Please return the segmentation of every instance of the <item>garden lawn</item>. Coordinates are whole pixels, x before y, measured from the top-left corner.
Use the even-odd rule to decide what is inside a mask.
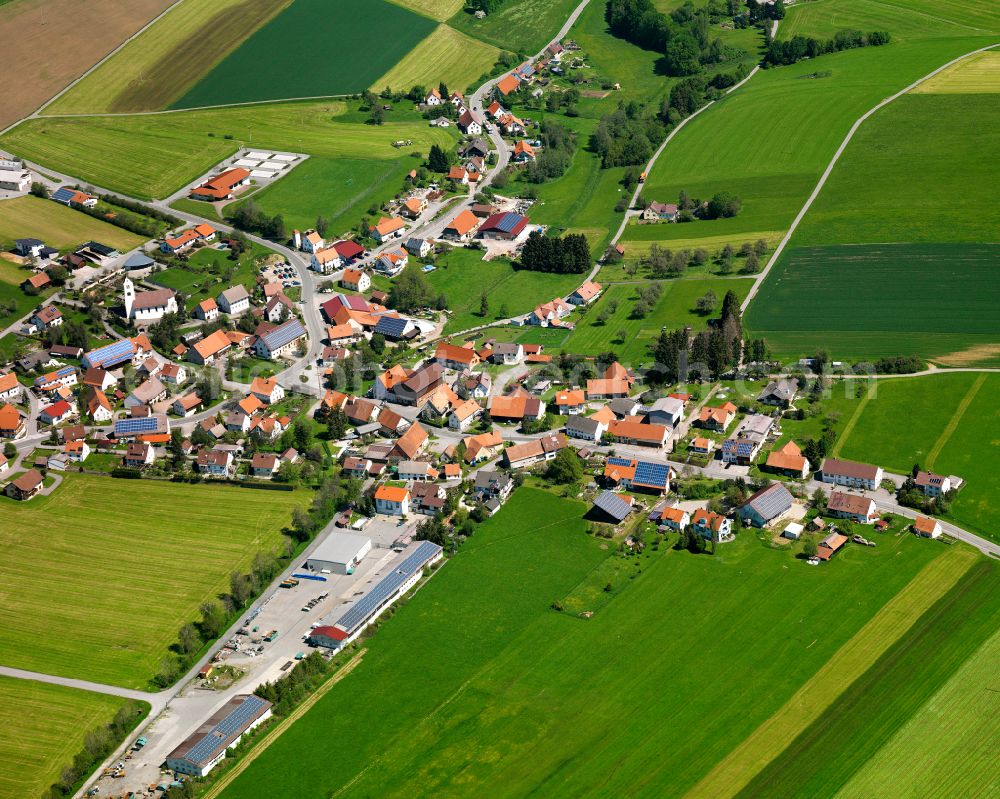
[[[580,0],[509,0],[482,20],[462,9],[449,19],[449,25],[468,35],[508,51],[533,55],[540,50],[556,35],[578,4]]]
[[[704,329],[713,315],[702,315],[695,310],[696,300],[710,291],[715,292],[720,307],[725,293],[731,289],[742,299],[748,292],[752,283],[750,279],[694,278],[659,282],[663,294],[648,315],[640,320],[631,318],[641,285],[610,285],[600,299],[589,308],[585,315],[570,318],[577,327],[564,344],[564,349],[570,352],[595,355],[610,349],[616,352],[625,363],[635,365],[650,361],[649,349],[654,344],[662,329],[672,330],[689,325],[696,331]],[[605,324],[600,324],[597,318],[605,308],[615,303],[617,307]]]
[[[0,303],[6,307],[12,307],[13,311],[9,314],[0,313],[0,326],[5,327],[21,317],[33,309],[48,296],[54,293],[54,288],[45,289],[41,294],[33,296],[26,294],[19,286],[32,272],[0,258]],[[15,337],[13,333],[5,339],[10,339],[8,346],[0,347],[0,354],[6,355],[12,350]]]
[[[788,552],[769,550],[747,533],[712,557],[666,551],[588,620],[549,610],[552,601],[566,596],[603,563],[599,541],[583,535],[582,505],[525,486],[370,642],[362,663],[252,763],[222,795],[251,799],[294,789],[303,797],[433,794],[437,796],[679,796],[775,711],[942,549],[907,536],[882,540],[878,549],[849,549],[823,569],[808,569]],[[699,605],[698,624],[682,611],[695,596],[713,598]],[[368,708],[366,715],[336,712],[350,696],[350,703]]]
[[[287,175],[253,196],[252,200],[268,215],[282,214],[287,227],[303,230],[314,228],[318,216],[324,216],[330,224],[331,237],[350,231],[372,204],[377,206],[399,194],[410,169],[420,166],[420,160],[405,154],[394,159],[310,157]],[[225,214],[236,209],[239,202],[227,206]]]
[[[457,248],[436,261],[437,269],[425,276],[437,295],[444,294],[452,314],[445,327],[446,332],[463,330],[485,324],[494,319],[528,313],[540,304],[568,294],[582,282],[583,276],[575,274],[552,274],[515,270],[507,260],[482,261],[482,251]],[[484,291],[488,297],[489,310],[485,317],[480,316],[480,301]],[[420,265],[407,267],[419,269]]]
[[[342,101],[311,101],[173,113],[156,117],[155,126],[144,116],[41,118],[24,122],[0,139],[0,144],[28,158],[102,186],[142,198],[166,196],[213,167],[244,144],[334,158],[371,158],[398,161],[401,152],[391,144],[399,139],[413,139],[412,151],[427,152],[433,142],[451,147],[456,135],[453,129],[431,128],[412,112],[399,110],[388,113],[386,123],[376,128],[364,122],[365,116],[349,111]]]
[[[767,278],[745,316],[745,326],[756,337],[763,336],[778,359],[794,359],[826,348],[834,359],[856,361],[911,354],[952,366],[1000,365],[1000,318],[994,310],[1000,305],[1000,284],[995,280],[1000,244],[924,244],[795,247],[786,250]]]
[[[5,765],[0,771],[0,797],[39,797],[59,778],[62,771],[83,748],[85,736],[93,729],[111,722],[119,708],[127,701],[115,696],[88,692],[32,681],[0,677],[0,761]]]
[[[218,62],[242,44],[246,38],[275,14],[287,7],[291,0],[186,0],[171,9],[162,19],[131,41],[67,92],[45,108],[45,114],[120,113],[162,110],[187,90]]]
[[[3,665],[136,688],[145,688],[183,624],[198,619],[198,605],[228,588],[231,571],[248,568],[257,551],[282,549],[282,530],[289,522],[292,509],[309,503],[305,492],[257,491],[232,487],[113,479],[67,473],[61,486],[51,495],[20,503],[1,497],[3,520],[0,543],[5,555],[0,565],[0,657]],[[49,634],[56,628],[65,631],[57,636]]]
[[[58,249],[74,248],[92,239],[124,252],[133,249],[146,241],[142,237],[53,201],[27,195],[21,197],[0,201],[0,241],[13,240],[19,238],[37,238]]]
[[[839,445],[840,454],[848,458],[879,464],[892,471],[905,473],[917,462],[922,468],[963,477],[966,483],[951,506],[949,517],[958,525],[1000,542],[1000,428],[1000,405],[996,400],[1000,387],[1000,374],[954,374],[878,381],[876,397],[868,401]]]
[[[399,60],[434,29],[434,22],[386,0],[339,0],[332,4],[326,0],[294,0],[287,8],[249,38],[173,104],[174,109],[291,98],[317,97],[360,92]]]
[[[171,267],[150,276],[150,282],[168,287],[188,295],[187,310],[192,311],[196,305],[205,299],[215,297],[224,290],[237,284],[242,284],[252,293],[255,288],[257,270],[254,263],[257,258],[267,255],[270,251],[260,245],[252,244],[250,250],[243,254],[237,263],[229,258],[229,249],[220,250],[214,246],[206,246],[194,252],[188,260],[188,268]]]
[[[450,91],[466,92],[485,73],[490,71],[500,52],[498,48],[464,34],[445,24],[440,24],[424,39],[384,74],[373,81],[371,87],[375,91],[380,91],[386,87],[399,91],[409,91],[413,86],[436,87],[443,81]]]

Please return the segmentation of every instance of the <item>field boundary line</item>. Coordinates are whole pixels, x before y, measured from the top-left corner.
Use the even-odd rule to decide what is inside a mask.
[[[304,701],[291,713],[268,731],[265,735],[240,762],[205,793],[203,799],[214,799],[251,765],[256,759],[261,754],[295,722],[310,709],[338,683],[352,672],[361,661],[367,650],[362,648],[315,692]]]
[[[873,391],[873,387],[869,387],[858,406],[855,410],[837,441],[831,454],[834,457],[839,457],[842,447],[847,441],[861,417],[865,408],[872,397]]]
[[[926,565],[856,633],[838,649],[824,665],[786,701],[780,709],[758,727],[691,789],[684,796],[714,798],[735,796],[792,741],[841,696],[930,609],[953,588],[979,559],[968,549],[950,549]]]
[[[930,19],[970,30],[987,34],[993,34],[997,31],[989,29],[971,26],[948,18],[937,16],[921,11],[881,0],[872,0],[875,4],[903,11]]]
[[[933,468],[934,462],[957,428],[972,402],[985,382],[987,377],[986,373],[980,373],[958,405],[955,412],[933,446],[925,461],[925,466],[929,469]]]
[[[796,215],[787,231],[765,266],[756,278],[753,286],[741,305],[741,310],[744,314],[771,270],[777,262],[795,231],[821,192],[838,161],[858,130],[865,121],[890,103],[952,66],[972,56],[992,49],[998,46],[1000,42],[994,42],[961,55],[938,67],[897,92],[881,101],[866,112],[854,122],[822,173],[818,182],[804,204]]]

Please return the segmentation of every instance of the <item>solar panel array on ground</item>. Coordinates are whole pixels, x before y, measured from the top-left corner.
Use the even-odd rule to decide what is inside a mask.
[[[422,541],[411,545],[402,553],[403,557],[397,565],[339,618],[335,625],[351,634],[355,632],[394,595],[404,583],[432,559],[442,552],[442,548],[432,542]]]
[[[258,714],[268,706],[268,702],[254,695],[249,695],[235,710],[215,725],[187,754],[186,758],[197,763],[209,762],[220,747],[226,746],[249,725]]]

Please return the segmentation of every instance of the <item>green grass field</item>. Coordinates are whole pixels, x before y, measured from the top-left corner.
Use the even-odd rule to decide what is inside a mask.
[[[578,4],[580,0],[512,0],[503,4],[498,10],[481,20],[463,10],[459,11],[449,19],[449,24],[461,32],[505,50],[532,55],[544,47],[557,32]]]
[[[23,155],[102,186],[142,198],[166,196],[234,153],[242,145],[289,150],[330,158],[399,159],[400,151],[392,147],[394,140],[413,139],[413,150],[426,152],[433,143],[451,146],[456,135],[452,129],[431,128],[410,112],[399,112],[400,122],[389,113],[387,122],[378,128],[365,124],[363,114],[349,112],[345,103],[337,101],[313,101],[175,113],[158,116],[154,126],[143,116],[71,118],[43,118],[27,121],[0,139],[0,144]]]
[[[832,796],[903,726],[996,631],[1000,620],[1000,565],[981,558],[952,589],[933,606],[905,634],[820,717],[773,759],[737,796],[747,798],[765,796]],[[918,752],[935,749],[935,740],[924,740]],[[942,780],[939,788],[949,793],[954,789]],[[975,766],[963,757],[967,769]]]
[[[820,348],[827,348],[834,358],[852,361],[899,355],[917,355],[949,365],[995,365],[1000,362],[1000,320],[994,310],[1000,299],[993,268],[1000,256],[1000,244],[892,244],[824,247],[797,247],[786,250],[749,308],[745,321],[747,329],[765,338],[777,357],[784,359],[810,355]]]
[[[899,796],[994,796],[1000,794],[1000,779],[991,765],[996,756],[992,744],[1000,735],[1000,693],[996,688],[996,664],[1000,658],[1000,631],[961,666],[941,689],[865,764],[835,796],[839,799],[861,799],[892,794]],[[934,743],[932,748],[927,747],[928,740]],[[920,757],[914,758],[913,752],[920,752]]]
[[[293,98],[316,97],[361,92],[434,30],[434,23],[423,16],[383,0],[340,0],[332,4],[324,0],[294,0],[288,7],[252,35],[173,104],[173,109]]]
[[[0,314],[0,323],[5,327],[34,308],[48,296],[54,292],[53,288],[47,289],[37,296],[27,295],[20,287],[20,283],[31,275],[30,271],[17,266],[6,260],[0,260],[0,302],[4,303],[5,307],[14,307],[10,314]],[[0,346],[0,355],[6,356],[11,352],[16,338],[12,333],[0,340],[4,342],[5,346]],[[4,357],[4,361],[9,359]]]
[[[748,279],[684,279],[661,282],[662,295],[649,314],[640,320],[630,318],[637,301],[639,285],[610,285],[604,294],[582,318],[574,317],[576,328],[567,340],[564,347],[567,351],[586,354],[596,354],[612,349],[627,363],[637,364],[649,361],[649,347],[654,344],[663,326],[671,330],[690,325],[697,331],[705,328],[710,317],[699,314],[695,307],[696,300],[711,290],[715,293],[720,304],[726,292],[733,289],[742,300],[749,290],[752,281]],[[596,318],[611,304],[617,304],[617,308],[603,326]],[[624,340],[619,334],[625,330]]]
[[[243,490],[238,488],[119,480],[82,475],[65,475],[64,482],[51,496],[37,498],[26,504],[0,497],[4,521],[0,537],[5,556],[0,567],[0,649],[4,665],[131,687],[144,688],[183,624],[197,618],[199,604],[227,588],[231,570],[248,567],[256,551],[278,549],[293,507],[308,503],[303,493]],[[59,628],[64,634],[49,634]]]
[[[583,535],[582,504],[523,487],[496,517],[483,525],[451,562],[369,642],[362,663],[266,751],[222,795],[248,799],[294,788],[306,797],[386,795],[495,796],[679,796],[690,788],[718,761],[771,716],[944,548],[906,536],[881,538],[877,549],[849,549],[824,569],[807,569],[787,551],[769,550],[748,534],[713,557],[663,551],[588,621],[554,612],[548,606],[607,570],[598,542]],[[366,714],[334,712],[347,698]],[[405,695],[389,687],[406,685]]]
[[[1000,540],[1000,448],[995,433],[1000,427],[1000,407],[995,400],[1000,387],[1000,375],[971,373],[885,380],[878,381],[877,396],[867,402],[845,438],[839,443],[840,453],[845,457],[879,464],[892,471],[907,472],[915,462],[938,473],[959,475],[967,481],[951,508],[951,517],[958,524],[995,541]]]
[[[187,311],[191,310],[204,299],[217,296],[223,290],[239,283],[252,292],[255,286],[256,270],[254,264],[255,259],[268,254],[269,250],[258,245],[254,245],[236,262],[230,260],[228,250],[219,250],[212,246],[201,248],[189,258],[188,263],[192,270],[172,267],[149,276],[152,282],[188,294]]]
[[[123,252],[133,249],[146,241],[142,237],[53,201],[28,195],[0,202],[0,241],[11,241],[17,238],[35,237],[58,249],[76,247],[90,240],[95,240],[114,247]]]
[[[85,735],[100,725],[109,723],[126,700],[113,696],[82,691],[43,683],[0,677],[0,720],[4,720],[0,726],[0,761],[5,765],[0,771],[0,797],[39,797],[59,778],[62,769],[71,764],[76,754],[82,750]]]
[[[380,91],[387,86],[395,90],[407,91],[414,86],[435,87],[443,80],[451,91],[466,91],[482,75],[491,69],[500,52],[498,48],[462,33],[444,24],[440,24],[424,39],[379,77],[372,81],[371,88],[376,91]]]
[[[46,114],[121,113],[162,110],[198,81],[213,65],[233,51],[254,31],[289,4],[292,0],[187,0],[171,9],[164,18],[130,42],[112,57],[45,109]]]
[[[948,68],[914,89],[911,94],[997,94],[1000,90],[1000,51],[990,50],[970,57]]]
[[[492,319],[530,312],[537,305],[567,294],[581,283],[581,275],[561,275],[522,271],[517,273],[507,260],[482,261],[482,251],[456,249],[437,261],[438,268],[425,276],[434,291],[445,295],[452,313],[445,327],[446,332],[466,329],[487,323]],[[489,311],[485,318],[479,315],[481,295],[484,291],[488,295]]]
[[[405,154],[394,159],[345,157],[341,158],[311,157],[284,177],[253,196],[252,200],[268,214],[282,214],[288,228],[312,229],[319,215],[326,217],[334,234],[339,235],[351,229],[371,205],[380,205],[401,192],[407,172],[420,165],[420,160]],[[227,207],[225,212],[230,212],[239,206],[238,202]]]

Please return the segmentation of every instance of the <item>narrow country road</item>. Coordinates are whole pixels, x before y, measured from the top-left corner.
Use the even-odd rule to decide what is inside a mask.
[[[28,680],[125,698],[147,702],[154,708],[150,715],[157,713],[165,706],[170,690],[157,693],[152,693],[78,679],[57,676],[3,666],[0,666],[0,676],[17,679]]]

